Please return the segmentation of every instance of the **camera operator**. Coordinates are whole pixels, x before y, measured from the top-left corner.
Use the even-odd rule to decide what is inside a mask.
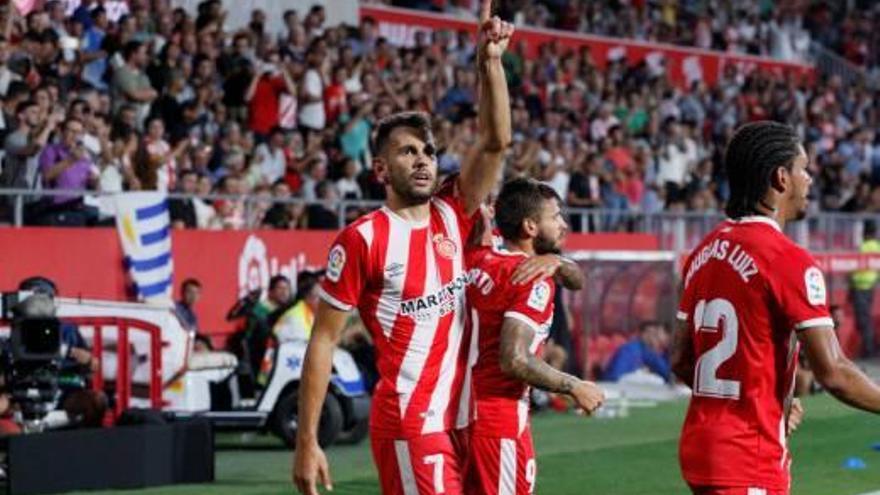
[[[290,280],[285,275],[275,275],[270,280],[266,300],[260,300],[261,290],[254,290],[238,301],[229,311],[227,315],[227,322],[242,318],[245,320],[242,330],[237,332],[230,339],[228,347],[239,359],[240,363],[248,367],[246,373],[255,379],[264,355],[267,341],[271,336],[271,330],[280,317],[292,306],[293,302]]]
[[[73,423],[81,426],[96,427],[100,426],[107,406],[107,398],[103,393],[88,389],[89,378],[98,368],[98,361],[93,356],[85,340],[76,325],[62,321],[59,328],[61,336],[61,357],[59,369],[59,380],[62,393],[59,403]],[[28,291],[49,297],[53,303],[57,293],[57,287],[53,281],[44,277],[36,276],[23,280],[19,285],[19,290]]]

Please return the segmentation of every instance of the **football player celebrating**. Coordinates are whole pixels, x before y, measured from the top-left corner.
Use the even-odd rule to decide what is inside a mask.
[[[467,262],[472,271],[472,283],[468,288],[468,303],[471,308],[470,316],[477,345],[476,360],[472,370],[475,417],[471,430],[466,493],[495,494],[528,494],[533,492],[537,470],[529,425],[529,386],[536,386],[552,392],[569,394],[580,408],[589,414],[602,404],[605,396],[595,384],[558,371],[541,359],[541,349],[553,317],[554,284],[552,278],[540,277],[526,284],[517,284],[515,275],[524,264],[540,255],[559,253],[567,228],[561,209],[561,201],[552,188],[531,179],[514,179],[503,186],[495,205],[495,221],[504,239],[503,247],[479,246],[468,249]]]
[[[294,483],[302,493],[317,494],[316,483],[331,487],[328,462],[317,441],[318,423],[331,372],[332,354],[351,309],[357,308],[375,343],[379,376],[370,414],[370,440],[383,494],[462,494],[463,453],[456,449],[452,432],[462,397],[467,357],[461,345],[465,328],[465,289],[467,278],[463,250],[481,203],[496,184],[504,154],[511,140],[510,102],[501,58],[513,32],[513,26],[490,16],[491,0],[481,1],[480,38],[477,61],[480,84],[478,141],[465,157],[459,180],[438,191],[436,149],[427,115],[409,112],[392,115],[379,123],[374,139],[374,170],[386,186],[388,198],[385,207],[361,217],[341,232],[330,251],[325,279],[320,289],[321,301],[305,358],[299,404],[299,424],[293,470]]]
[[[866,411],[880,412],[880,389],[843,355],[834,332],[823,275],[812,256],[784,235],[785,223],[806,217],[811,178],[807,171],[808,157],[794,129],[779,123],[762,121],[746,124],[736,131],[724,154],[731,195],[725,212],[730,217],[704,239],[683,266],[684,287],[678,316],[681,323],[673,347],[673,370],[693,391],[680,442],[680,462],[683,476],[695,495],[773,495],[790,493],[790,458],[786,436],[801,418],[801,407],[792,397],[799,348],[802,344],[818,381],[839,400]]]

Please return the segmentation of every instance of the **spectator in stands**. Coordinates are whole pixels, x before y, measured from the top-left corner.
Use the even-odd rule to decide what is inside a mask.
[[[295,228],[291,223],[293,216],[291,212],[291,204],[286,202],[275,201],[263,217],[262,226],[278,229],[286,229]],[[283,179],[280,179],[272,185],[272,195],[274,199],[279,200],[290,199],[291,196],[289,187]]]
[[[568,205],[575,208],[585,208],[590,209],[601,207],[603,203],[602,190],[606,182],[601,155],[590,153],[582,160],[580,170],[574,172],[570,179],[568,193],[566,197]],[[595,231],[598,227],[592,217],[587,215],[572,215],[571,226],[575,232]]]
[[[664,186],[666,192],[667,204],[684,200],[684,189],[688,175],[695,166],[699,158],[695,141],[684,135],[679,124],[673,117],[666,121],[668,141],[663,147],[659,155],[657,181]]]
[[[272,129],[280,125],[280,95],[285,92],[291,95],[296,95],[296,88],[289,73],[288,65],[283,62],[277,51],[270,53],[267,57],[267,63],[261,63],[255,67],[251,82],[245,94],[245,100],[248,104],[249,126],[254,133],[256,141],[263,143],[267,140]]]
[[[111,87],[115,105],[113,110],[118,110],[124,105],[131,105],[135,111],[135,118],[134,127],[141,129],[149,111],[150,105],[159,95],[152,86],[149,79],[144,71],[148,61],[147,46],[139,41],[130,41],[125,44],[123,52],[124,65],[114,68],[113,82]]]
[[[32,189],[37,187],[39,178],[37,156],[42,151],[58,124],[63,123],[64,115],[60,112],[53,112],[44,124],[40,120],[39,109],[34,100],[25,100],[18,104],[15,112],[17,123],[15,130],[7,135],[4,142],[5,162],[0,175],[0,187],[9,188]]]
[[[286,140],[283,129],[276,126],[270,131],[268,141],[257,146],[255,151],[256,161],[259,165],[262,183],[271,184],[282,178],[287,167],[287,162],[284,151],[285,141]]]
[[[857,326],[862,339],[862,358],[872,358],[876,353],[875,341],[875,328],[873,316],[873,304],[875,288],[880,277],[877,270],[868,268],[855,271],[851,276],[851,297]],[[877,237],[877,231],[875,222],[870,220],[864,223],[863,232],[863,239],[859,251],[863,253],[880,253],[880,241]]]
[[[670,330],[665,324],[655,321],[645,321],[639,327],[639,335],[617,349],[606,368],[603,375],[603,381],[618,381],[629,375],[639,372],[646,371],[658,376],[665,382],[669,383],[672,378],[669,360],[666,354],[670,343]]]
[[[323,180],[315,185],[318,203],[310,204],[307,208],[307,224],[309,229],[326,230],[334,230],[340,228],[338,212],[335,209],[338,205],[339,196],[335,186],[330,180]]]
[[[173,198],[169,200],[169,213],[172,227],[176,229],[192,228],[196,228],[198,224],[195,202],[194,198]],[[178,182],[178,192],[191,195],[196,193],[198,188],[198,174],[193,170],[183,170],[179,173]]]
[[[47,146],[38,158],[43,187],[49,189],[85,190],[91,188],[96,184],[99,172],[82,141],[84,129],[83,122],[68,117],[63,126],[63,137],[59,143]],[[54,195],[50,207],[43,212],[44,220],[51,224],[81,226],[95,220],[97,213],[93,208],[84,206],[82,195],[65,195]]]

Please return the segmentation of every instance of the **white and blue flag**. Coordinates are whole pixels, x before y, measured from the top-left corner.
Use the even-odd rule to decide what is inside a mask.
[[[125,192],[116,195],[116,224],[123,250],[126,265],[130,272],[139,300],[158,303],[171,302],[172,290],[173,262],[171,248],[170,219],[166,194],[159,192]]]

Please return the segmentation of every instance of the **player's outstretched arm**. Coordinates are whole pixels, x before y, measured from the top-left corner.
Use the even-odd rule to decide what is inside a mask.
[[[510,101],[506,79],[501,57],[506,49],[514,30],[513,25],[491,16],[492,0],[482,0],[480,10],[479,43],[477,59],[477,69],[479,77],[478,138],[476,145],[466,153],[459,178],[459,186],[466,211],[469,215],[474,213],[499,180],[501,167],[505,153],[512,140],[512,130]]]
[[[585,412],[591,413],[604,402],[604,393],[596,384],[582,380],[557,370],[541,359],[530,352],[529,348],[534,339],[535,333],[533,329],[519,319],[509,317],[504,319],[501,332],[500,355],[500,365],[502,372],[511,377],[521,380],[530,385],[552,392],[570,394]]]
[[[807,329],[800,332],[798,337],[804,348],[816,380],[830,393],[839,400],[853,407],[871,412],[880,413],[880,387],[864,374],[853,362],[846,358],[841,349],[833,328],[829,326],[822,326]]]
[[[317,433],[320,414],[327,391],[332,365],[332,356],[348,317],[348,313],[337,309],[322,300],[319,304],[313,329],[304,360],[301,384],[299,390],[298,415],[299,423],[297,432],[293,471],[293,481],[300,492],[307,495],[318,495],[317,485],[319,481],[329,490],[332,486],[327,459],[317,440]]]
[[[679,324],[673,337],[673,341],[671,353],[671,364],[673,373],[687,386],[693,388],[694,364],[694,356],[689,323],[685,320],[679,320]]]

